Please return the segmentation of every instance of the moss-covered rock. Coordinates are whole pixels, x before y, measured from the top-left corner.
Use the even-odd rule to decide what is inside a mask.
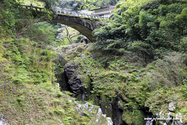
[[[141,114],[143,113],[139,110],[134,109],[132,110],[124,110],[122,117],[122,120],[126,122],[128,125],[132,124],[132,123],[136,125],[140,125],[141,123],[141,125],[145,124],[144,118],[145,118],[144,114]]]
[[[158,112],[158,118],[171,118],[171,116],[176,119],[178,119],[178,122],[181,124],[187,121],[186,116],[187,110],[187,100],[185,96],[184,90],[186,90],[186,86],[183,86],[181,89],[181,86],[177,86],[179,87],[168,88],[162,89],[152,92],[150,97],[147,100],[145,104],[145,106],[149,107],[151,112],[154,114],[157,114]],[[167,121],[163,121],[162,124],[163,124]]]
[[[133,55],[125,57],[119,56],[113,58],[109,58],[105,56],[100,57],[95,52],[95,56],[90,56],[92,47],[90,47],[91,45],[76,44],[68,47],[61,52],[61,56],[62,56],[66,63],[62,66],[66,75],[68,82],[67,82],[71,87],[74,94],[77,93],[77,99],[81,100],[85,95],[86,97],[85,99],[93,104],[100,106],[103,113],[107,114],[107,116],[111,117],[115,124],[119,124],[122,123],[139,125],[140,124],[145,124],[145,120],[146,116],[154,116],[157,112],[166,111],[164,115],[168,115],[168,106],[172,99],[175,104],[177,108],[175,109],[174,116],[181,114],[182,116],[186,111],[184,105],[177,106],[180,103],[176,103],[176,101],[185,103],[186,94],[182,93],[176,92],[177,95],[183,95],[178,97],[181,99],[174,100],[177,96],[172,96],[172,92],[171,88],[166,87],[175,87],[185,82],[186,76],[186,70],[181,70],[185,65],[182,60],[184,55],[179,53],[170,53],[162,58],[155,61],[143,68],[143,62],[134,59]],[[158,97],[154,94],[159,92],[163,93]],[[163,113],[161,117],[164,117]]]

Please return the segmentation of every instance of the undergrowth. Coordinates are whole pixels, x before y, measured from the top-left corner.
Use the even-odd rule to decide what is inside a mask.
[[[55,83],[56,79],[55,80],[54,74],[56,54],[52,49],[55,42],[54,40],[55,36],[54,28],[47,23],[43,22],[38,24],[38,19],[36,19],[29,17],[30,13],[29,11],[20,11],[24,8],[15,8],[19,5],[10,0],[8,1],[6,0],[0,2],[0,35],[1,33],[0,40],[0,114],[4,115],[6,120],[5,122],[9,124],[18,125],[24,124],[41,125],[51,124],[52,125],[62,125],[85,124],[89,122],[91,118],[87,116],[80,116],[76,108],[76,104],[72,102],[69,96],[65,93],[60,91],[59,85]],[[11,6],[10,11],[8,8]]]

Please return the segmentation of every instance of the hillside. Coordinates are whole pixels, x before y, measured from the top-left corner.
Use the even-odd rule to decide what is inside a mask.
[[[5,1],[0,4],[0,14],[1,32],[0,41],[0,84],[0,123],[4,122],[13,125],[28,124],[37,125],[47,125],[45,124],[55,125],[90,124],[97,123],[106,125],[111,124],[111,120],[104,115],[102,113],[100,108],[89,103],[84,103],[77,101],[72,97],[70,92],[60,91],[59,85],[55,82],[56,80],[54,72],[56,64],[54,62],[57,58],[57,56],[53,49],[53,45],[60,41],[55,41],[55,33],[54,28],[45,22],[41,23],[38,23],[39,19],[34,19],[31,17],[29,17],[29,11],[22,12],[22,8],[17,8],[17,4],[9,1]],[[7,9],[10,6],[12,6],[11,10]]]
[[[106,125],[144,125],[187,124],[187,53],[187,1],[185,0],[128,0],[117,4],[111,16],[106,25],[94,30],[94,34],[97,38],[96,43],[85,44],[83,43],[77,43],[78,37],[72,40],[73,44],[69,44],[65,41],[56,37],[60,32],[62,27],[58,24],[53,24],[49,23],[50,19],[46,21],[46,17],[50,17],[50,13],[40,17],[33,17],[32,12],[20,7],[14,0],[5,0],[0,2],[0,104],[0,124],[3,122],[13,125],[23,125],[27,124],[32,125]],[[146,118],[160,118],[160,120],[146,120]],[[68,30],[73,34],[77,33],[72,30]],[[65,34],[61,31],[61,35],[65,37]],[[87,4],[91,3],[89,0]]]

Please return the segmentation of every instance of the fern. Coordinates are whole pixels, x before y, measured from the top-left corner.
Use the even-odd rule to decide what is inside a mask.
[[[187,13],[186,15],[187,9],[187,2],[181,2],[173,0],[127,0],[126,2],[122,2],[117,4],[115,9],[112,14],[110,22],[105,26],[98,29],[94,30],[94,33],[97,37],[97,41],[95,45],[96,50],[100,50],[104,52],[111,53],[121,52],[131,51],[138,53],[142,56],[153,58],[161,54],[163,50],[168,50],[168,51],[172,50],[179,51],[181,47],[179,47],[180,41],[181,38],[186,37],[187,33]]]

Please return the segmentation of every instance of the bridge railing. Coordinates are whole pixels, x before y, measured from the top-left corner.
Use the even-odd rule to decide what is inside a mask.
[[[91,15],[83,13],[76,12],[70,11],[56,10],[56,14],[61,14],[74,16],[81,17],[89,18],[98,19],[104,19],[104,17],[96,16],[91,14]]]
[[[104,17],[93,15],[94,14],[89,15],[89,14],[82,13],[71,11],[57,10],[55,12],[56,14],[60,14],[74,16],[85,18],[99,19],[103,19],[108,17]],[[23,8],[31,10],[35,10],[41,12],[45,12],[45,9],[41,7],[36,7],[31,4],[32,5],[21,5]]]
[[[19,5],[22,6],[24,8],[30,10],[28,9],[32,10],[41,11],[39,12],[44,11],[44,8],[40,7],[36,7],[31,4],[32,5]]]

